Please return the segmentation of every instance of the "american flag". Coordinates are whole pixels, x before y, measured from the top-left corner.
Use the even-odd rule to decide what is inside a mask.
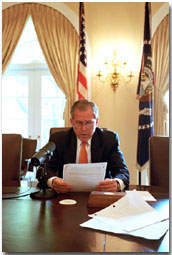
[[[88,99],[88,95],[87,78],[86,72],[87,68],[87,60],[86,47],[86,43],[85,24],[85,18],[84,7],[84,3],[80,3],[79,18],[79,38],[80,42],[79,51],[79,55],[78,74],[78,78],[77,89],[78,99]]]
[[[153,93],[154,79],[152,69],[152,61],[151,38],[151,28],[150,24],[151,16],[151,3],[145,2],[145,13],[144,36],[144,41],[142,58],[141,67],[138,86],[137,91],[137,96],[139,100],[139,113],[138,134],[137,157],[137,166],[138,170],[142,170],[146,168],[148,164],[149,160],[149,137],[153,135],[153,116],[152,97]]]

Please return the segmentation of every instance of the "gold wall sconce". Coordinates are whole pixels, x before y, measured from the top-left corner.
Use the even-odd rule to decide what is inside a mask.
[[[122,61],[117,57],[117,52],[115,49],[113,53],[113,58],[112,58],[108,61],[106,60],[101,70],[100,68],[98,72],[96,75],[102,83],[106,81],[111,83],[110,84],[113,90],[116,91],[116,90],[120,84],[120,82],[129,83],[132,79],[134,76],[132,71],[127,71],[127,64],[126,60]]]

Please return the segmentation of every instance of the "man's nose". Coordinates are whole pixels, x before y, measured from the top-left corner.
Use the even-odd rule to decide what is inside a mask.
[[[81,128],[81,129],[85,131],[86,129],[86,123],[83,122]]]

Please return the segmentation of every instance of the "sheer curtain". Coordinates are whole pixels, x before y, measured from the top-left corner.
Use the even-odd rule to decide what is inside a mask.
[[[77,78],[79,41],[77,33],[75,29],[71,23],[60,13],[56,10],[50,7],[46,6],[42,4],[33,3],[29,3],[25,4],[18,4],[7,9],[3,10],[2,21],[2,34],[3,42],[2,46],[3,52],[3,70],[4,72],[14,51],[23,29],[27,19],[31,14],[33,21],[40,45],[44,54],[49,68],[56,82],[60,88],[66,96],[65,119],[65,126],[70,126],[70,109],[72,105],[76,98],[76,92]]]
[[[154,100],[154,134],[157,135],[165,135],[164,125],[164,121],[166,112],[166,109],[163,101],[163,97],[168,89],[169,89],[169,15],[167,15],[160,24],[153,36],[152,41],[153,64],[153,66],[155,74],[155,79]]]

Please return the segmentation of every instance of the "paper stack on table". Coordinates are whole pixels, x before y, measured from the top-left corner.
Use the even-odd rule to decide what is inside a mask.
[[[157,211],[148,204],[140,194],[141,192],[133,191],[131,192],[127,192],[126,196],[125,196],[113,204],[98,212],[92,215],[89,215],[92,219],[80,225],[82,227],[92,228],[94,229],[101,230],[114,233],[126,234],[135,236],[139,236],[148,239],[159,239],[169,228],[169,213],[163,214]]]

